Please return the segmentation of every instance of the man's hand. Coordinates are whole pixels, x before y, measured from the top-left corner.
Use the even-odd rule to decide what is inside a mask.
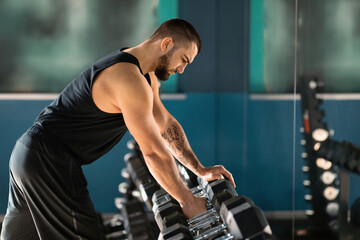
[[[180,203],[182,210],[185,216],[189,219],[190,219],[206,211],[207,211],[206,205],[207,203],[207,199],[194,196],[192,200],[190,201],[185,202],[182,204]]]
[[[198,175],[199,176],[203,179],[207,181],[210,181],[220,179],[224,179],[224,178],[228,180],[232,183],[234,187],[236,187],[232,174],[221,165],[215,165],[217,166],[210,167],[206,167],[201,170]]]

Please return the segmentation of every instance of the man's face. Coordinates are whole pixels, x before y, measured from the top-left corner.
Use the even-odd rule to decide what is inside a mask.
[[[175,46],[164,55],[159,58],[157,68],[156,66],[155,74],[160,80],[165,81],[169,79],[169,76],[178,72],[183,74],[185,67],[193,61],[198,52],[196,44],[192,42],[186,47],[182,47],[176,48]]]

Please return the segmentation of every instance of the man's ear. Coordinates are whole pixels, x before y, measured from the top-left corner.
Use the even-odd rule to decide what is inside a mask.
[[[174,45],[173,41],[171,37],[165,37],[161,42],[160,48],[163,53],[164,51],[164,53],[169,51],[170,50],[171,50]]]

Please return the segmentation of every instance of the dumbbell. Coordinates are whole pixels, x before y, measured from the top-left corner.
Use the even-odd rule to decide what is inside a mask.
[[[229,237],[230,235],[228,232],[227,227],[225,224],[221,224],[204,232],[199,235],[194,237],[195,240],[202,240],[218,238],[220,237],[227,236]]]
[[[230,232],[234,237],[236,239],[254,239],[257,237],[261,237],[266,238],[272,235],[271,229],[261,209],[254,205],[252,201],[245,197],[241,196],[237,196],[223,202],[220,209],[220,215],[224,223],[227,225]]]
[[[155,206],[154,213],[156,222],[160,229],[161,230],[177,223],[187,224],[187,219],[183,213],[179,204],[174,202],[174,200],[172,200],[164,204]]]
[[[218,225],[219,221],[219,217],[215,209],[210,209],[206,212],[200,214],[192,219],[187,221],[187,219],[183,213],[180,206],[177,201],[164,191],[160,190],[155,193],[153,199],[153,211],[155,214],[155,218],[158,225],[161,230],[172,225],[176,223],[180,223],[184,225],[189,227],[190,231],[195,233],[202,229],[216,225]]]
[[[220,210],[221,203],[226,200],[231,198],[237,196],[237,193],[234,187],[231,182],[225,179],[221,179],[209,182],[206,181],[200,178],[198,178],[198,180],[200,184],[206,193],[208,198],[212,203],[213,207],[218,211]]]
[[[125,196],[126,198],[126,199],[130,200],[134,198],[134,197],[138,197],[140,196],[140,192],[135,188],[128,183],[127,182],[123,182],[119,184],[118,188],[119,192]]]
[[[358,174],[360,174],[360,151],[358,150],[356,151],[354,151],[349,158],[346,165],[347,169]]]
[[[178,171],[185,184],[186,184],[188,188],[192,188],[198,185],[197,176],[195,174],[180,163],[177,160],[177,163]]]
[[[126,233],[126,231],[117,231],[119,232],[115,232],[108,234],[105,235],[105,239],[108,240],[124,240],[128,239],[128,237]]]
[[[203,197],[207,198],[207,195],[201,187],[202,186],[198,185],[194,187],[190,189],[190,190],[194,196],[199,197]]]
[[[148,176],[141,179],[140,182],[138,189],[139,189],[142,199],[145,203],[149,211],[151,211],[153,204],[152,199],[153,195],[156,191],[160,190],[160,186],[158,184],[152,176],[153,175],[148,175]]]
[[[159,235],[158,240],[165,239],[163,240],[170,239],[176,240],[179,239],[193,239],[193,238],[187,227],[188,226],[178,223],[167,228],[163,229]]]
[[[225,179],[218,179],[220,180],[213,181],[207,184],[205,190],[208,196],[209,200],[212,200],[215,196],[218,193],[224,190],[225,189],[227,189],[235,195],[237,195],[236,191],[234,188],[234,187],[231,182]]]
[[[334,150],[334,153],[331,159],[328,160],[332,161],[335,165],[336,164],[340,166],[343,167],[349,159],[350,156],[353,150],[354,149],[352,144],[348,142],[344,141],[337,144]]]
[[[124,158],[128,172],[132,180],[137,187],[139,186],[139,182],[141,178],[146,176],[150,175],[150,173],[146,165],[140,157],[133,154],[133,153],[129,153],[125,155]]]
[[[172,197],[163,189],[161,189],[155,192],[154,193],[152,199],[153,205],[152,211],[155,212],[155,209],[159,207],[159,206],[169,202],[172,201],[177,204],[178,202]],[[196,194],[203,197],[203,193],[199,193],[199,189],[195,188],[193,194],[196,195]],[[209,201],[206,206],[209,209],[211,207],[211,203]]]
[[[351,207],[350,214],[350,222],[354,224],[355,226],[360,227],[360,197],[356,199]]]
[[[315,147],[316,154],[320,157],[324,158],[327,160],[331,161],[332,158],[335,153],[335,148],[339,143],[339,142],[329,139],[325,141],[320,143],[316,143],[314,149]]]
[[[176,235],[180,231],[185,232],[181,229],[185,228],[187,229],[186,233],[189,233],[193,235],[200,235],[204,232],[217,226],[221,224],[220,218],[215,209],[210,209],[206,212],[202,213],[190,220],[186,221],[186,217],[182,214],[181,209],[179,205],[174,206],[175,204],[170,201],[159,206],[154,203],[154,211],[156,211],[155,216],[157,222],[161,230],[167,229],[165,233],[173,235]],[[171,227],[176,224],[180,224],[182,226],[177,228]],[[184,233],[184,237],[189,235]],[[167,195],[163,195],[162,197],[167,197]]]
[[[103,222],[104,230],[105,234],[110,234],[114,232],[123,231],[124,229],[123,219],[122,215],[118,214],[115,214],[112,218],[107,220]]]
[[[150,239],[149,231],[148,227],[147,216],[144,209],[143,204],[138,200],[131,200],[133,201],[126,202],[123,207],[121,212],[124,219],[124,229],[126,230],[128,238],[129,239],[139,238],[141,235],[141,239]]]
[[[205,239],[213,239],[224,236],[229,237],[225,239],[232,239],[229,234],[227,230],[227,228],[225,224],[221,224],[205,231],[200,234],[196,235],[192,235],[187,227],[181,224],[175,224],[163,230],[160,234],[158,239],[168,239],[175,240],[196,239],[200,240]]]
[[[206,231],[210,229],[212,229],[216,226],[220,225],[221,224],[221,220],[219,215],[217,214],[213,214],[215,215],[210,216],[203,220],[198,222],[194,225],[192,225],[188,227],[191,234],[195,236],[198,235],[199,235]]]
[[[128,149],[132,150],[135,153],[139,155],[142,155],[141,149],[140,148],[136,141],[133,139],[132,139],[128,141],[127,144]]]
[[[208,194],[204,194],[201,187],[196,187],[192,189],[192,194],[197,193],[196,194],[204,196],[212,195],[213,205],[219,209],[222,202],[232,197],[237,195],[237,194],[231,183],[227,180],[221,179],[222,180],[217,180],[211,183],[206,183],[206,186]],[[160,204],[164,204],[173,200],[170,195],[167,194],[164,190],[160,190],[154,194],[153,201],[154,206],[153,210],[155,213]],[[197,224],[201,221],[205,222],[201,224],[207,224],[211,225],[211,221],[205,221],[203,219],[210,217],[210,219],[214,219],[214,213],[216,216],[216,210],[209,210],[209,211],[201,214],[193,219],[189,223],[190,225]],[[212,205],[208,203],[207,208],[208,206],[208,210]],[[176,214],[177,217],[180,214]],[[160,223],[160,220],[156,222]],[[176,205],[178,203],[175,201]],[[183,218],[183,214],[181,218]]]

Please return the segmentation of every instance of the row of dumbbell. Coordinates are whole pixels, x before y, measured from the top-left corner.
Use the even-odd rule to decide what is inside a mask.
[[[160,185],[156,181],[151,174],[145,163],[143,157],[139,153],[134,152],[132,153],[128,153],[124,158],[126,165],[126,170],[129,176],[128,181],[131,185],[135,186],[139,193],[141,198],[146,205],[149,211],[151,211],[153,203],[152,202],[152,197],[155,192],[161,189]]]
[[[242,196],[238,196],[232,185],[229,181],[222,179],[209,183],[199,178],[199,185],[191,190],[195,196],[205,197],[209,200],[208,205],[209,210],[189,220],[182,214],[181,209],[177,202],[168,194],[163,190],[156,192],[153,197],[155,218],[161,231],[160,237],[164,239],[258,239],[268,239],[271,235],[271,230],[263,213],[249,198]]]
[[[134,199],[128,200],[123,201],[121,208],[120,213],[115,215],[110,219],[103,221],[103,229],[106,239],[109,240],[142,239],[147,240],[156,239],[159,233],[158,227],[154,223],[154,217],[152,213],[145,211],[144,207],[143,202],[135,198]]]
[[[124,159],[126,163],[126,169],[130,179],[134,182],[138,189],[142,198],[149,210],[154,212],[156,221],[161,231],[162,230],[177,224],[183,226],[187,229],[188,226],[187,219],[183,214],[180,206],[177,201],[164,191],[151,176],[136,144],[130,142],[128,145],[134,151],[131,153],[126,155]],[[215,224],[221,221],[219,216],[217,214],[217,218],[207,223],[203,221],[200,225],[196,225],[190,230],[196,235],[200,235],[200,231],[202,232]],[[194,194],[199,195],[201,191],[199,188],[193,188]],[[222,230],[226,231],[226,227]],[[170,235],[174,233],[170,231]],[[232,191],[236,193],[234,189]],[[218,232],[220,233],[221,228]],[[216,213],[213,209],[212,211]]]
[[[194,195],[209,198],[209,210],[193,219],[188,221],[182,213],[180,206],[173,198],[162,189],[157,191],[160,187],[150,174],[142,157],[140,150],[134,142],[128,144],[133,151],[133,154],[127,154],[125,160],[130,178],[135,184],[141,192],[141,197],[147,205],[148,209],[154,212],[156,221],[159,227],[165,233],[165,239],[181,229],[183,235],[191,238],[202,239],[212,239],[218,236],[230,239],[234,237],[229,232],[229,226],[231,226],[231,230],[235,232],[235,239],[251,239],[261,235],[266,236],[271,235],[271,230],[261,210],[253,204],[251,200],[245,197],[238,196],[235,190],[230,182],[226,180],[219,180],[209,184],[208,182],[196,178],[196,176],[179,164],[179,171],[186,184],[191,187]],[[230,199],[229,204],[224,206],[222,216],[218,215],[222,202]],[[241,221],[246,223],[241,225]],[[224,224],[227,220],[228,224]],[[235,208],[240,206],[242,208]]]
[[[232,222],[232,228],[236,233],[236,238],[239,239],[251,238],[253,236],[262,235],[270,235],[271,231],[261,210],[255,206],[249,199],[240,196],[236,198],[237,194],[231,183],[226,180],[219,180],[209,184],[200,178],[198,179],[202,184],[192,189],[194,195],[206,197],[212,200],[211,204],[215,207],[210,209],[205,213],[198,217],[190,221],[190,225],[185,216],[183,215],[179,204],[168,194],[162,189],[154,193],[152,199],[153,207],[152,209],[155,214],[156,221],[159,227],[165,233],[165,238],[172,237],[174,233],[181,231],[183,237],[186,236],[192,239],[192,237],[201,239],[203,237],[210,238],[209,233],[213,236],[219,235],[223,237],[233,238],[232,234],[228,234],[228,227],[223,222],[218,213],[222,202],[231,198],[233,198],[229,207],[245,204],[241,214],[236,213],[231,217],[228,218],[228,222]],[[237,225],[237,218],[249,218],[252,213],[254,221],[246,221],[247,225],[245,224],[241,226]],[[187,176],[188,172],[184,170],[180,171],[182,178],[187,181],[187,185],[193,184],[194,180]],[[224,216],[229,215],[229,211],[224,207]],[[141,194],[144,199],[150,199],[150,196],[146,197]],[[131,169],[135,169],[133,166]]]
[[[127,145],[131,152],[125,155],[126,168],[122,169],[121,174],[126,181],[119,184],[118,190],[124,196],[122,197],[115,198],[115,205],[120,213],[114,216],[110,219],[103,222],[105,235],[107,240],[138,239],[156,239],[159,233],[159,230],[154,220],[153,214],[144,208],[144,202],[141,195],[145,196],[150,193],[147,182],[155,183],[155,182],[146,166],[139,148],[135,141],[129,141]],[[155,191],[161,188],[157,184],[151,184]],[[145,190],[146,192],[142,194],[140,193],[139,189]],[[145,198],[144,201],[150,203]]]

